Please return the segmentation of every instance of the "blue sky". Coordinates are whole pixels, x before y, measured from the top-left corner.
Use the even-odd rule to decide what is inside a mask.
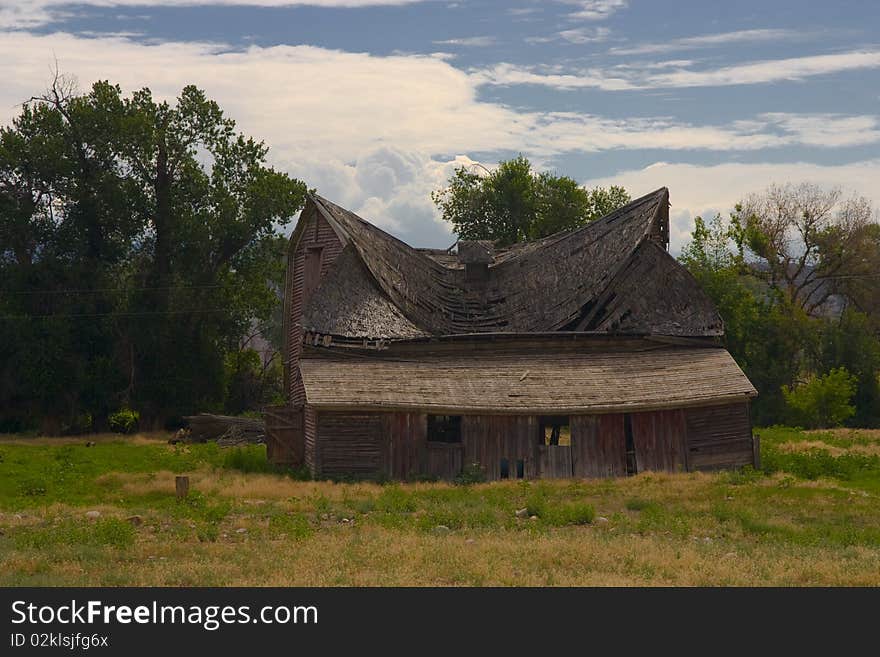
[[[273,164],[306,181],[324,195],[418,246],[448,246],[453,239],[428,196],[459,166],[479,162],[489,166],[520,151],[540,167],[567,174],[588,185],[617,183],[637,196],[664,185],[671,189],[673,252],[686,240],[695,216],[728,211],[737,200],[772,183],[807,180],[865,195],[880,207],[880,36],[880,3],[864,1],[811,2],[788,0],[721,2],[627,0],[488,1],[348,0],[93,0],[72,4],[55,0],[14,0],[0,4],[0,122],[8,123],[23,100],[46,87],[54,61],[84,89],[98,78],[119,83],[127,91],[148,85],[158,97],[173,98],[186,83],[198,84],[220,103],[245,132],[267,141]]]

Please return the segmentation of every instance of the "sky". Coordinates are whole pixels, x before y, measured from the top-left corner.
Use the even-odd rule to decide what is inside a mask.
[[[572,177],[586,186],[622,184],[635,198],[665,185],[670,191],[671,251],[676,254],[688,239],[695,216],[727,215],[737,201],[774,183],[809,181],[865,196],[880,208],[880,5],[876,0],[822,2],[805,0],[513,0],[509,2],[429,0],[115,0],[0,0],[0,125],[9,124],[26,99],[45,90],[56,66],[85,92],[96,79],[118,83],[126,93],[148,86],[158,98],[173,101],[186,84],[196,84],[217,101],[242,132],[267,142],[270,163],[414,246],[447,247],[456,239],[431,202],[430,191],[442,188],[457,166],[493,168],[499,161],[523,153],[537,168]]]

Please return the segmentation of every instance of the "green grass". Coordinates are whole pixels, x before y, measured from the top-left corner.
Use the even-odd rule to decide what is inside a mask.
[[[646,474],[613,480],[416,483],[314,482],[267,464],[262,445],[225,451],[212,444],[176,446],[142,437],[105,439],[90,447],[75,440],[19,440],[0,443],[0,585],[355,585],[364,584],[411,585],[757,584],[790,585],[880,584],[880,464],[876,451],[880,438],[870,433],[817,433],[776,427],[761,430],[763,470],[745,469],[718,473]],[[174,474],[190,474],[191,494],[180,502],[174,494]]]

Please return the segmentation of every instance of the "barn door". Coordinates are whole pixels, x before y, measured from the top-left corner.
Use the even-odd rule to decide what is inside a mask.
[[[685,449],[686,427],[684,411],[679,409],[635,413],[631,414],[632,439],[634,447],[636,471],[659,471],[674,472],[687,470]]]
[[[573,416],[571,426],[572,464],[573,476],[580,478],[590,478],[623,476],[627,474],[626,459],[626,440],[623,414],[602,414],[604,415]]]
[[[304,448],[303,411],[302,407],[282,406],[273,406],[265,408],[264,413],[267,441],[267,457],[270,462],[297,467],[304,463]]]

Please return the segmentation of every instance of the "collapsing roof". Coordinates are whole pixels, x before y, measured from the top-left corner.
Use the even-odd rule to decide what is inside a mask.
[[[300,364],[309,404],[318,409],[333,410],[421,410],[429,412],[483,413],[487,412],[533,414],[552,409],[554,413],[573,414],[648,410],[745,401],[758,393],[729,354],[721,348],[657,348],[652,350],[604,353],[568,353],[500,355],[474,355],[468,358],[420,358],[416,360],[343,358],[305,359]]]
[[[483,268],[483,278],[474,278],[460,262],[446,254],[415,249],[342,208],[316,195],[309,199],[343,242],[345,248],[304,309],[302,324],[304,331],[348,338],[405,340],[414,338],[482,333],[538,333],[562,331],[701,337],[720,336],[724,325],[712,304],[687,271],[664,250],[668,242],[668,191],[663,187],[579,229],[558,234],[495,253],[481,243],[479,258],[470,257]]]

